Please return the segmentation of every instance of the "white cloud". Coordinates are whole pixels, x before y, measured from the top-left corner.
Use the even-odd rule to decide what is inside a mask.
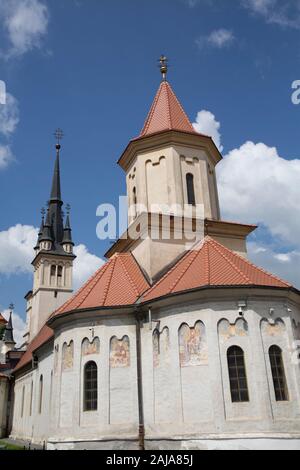
[[[6,145],[1,145],[0,143],[0,170],[6,168],[10,162],[14,160],[14,157],[12,152],[10,146]]]
[[[36,244],[38,233],[38,229],[32,226],[25,226],[19,224],[4,231],[0,232],[0,275],[10,275],[24,273],[32,273],[32,268],[31,263],[34,257],[34,247]],[[90,253],[85,245],[81,244],[74,248],[74,252],[77,257],[74,263],[74,290],[80,287],[105,261]]]
[[[292,0],[241,0],[242,5],[249,10],[249,11],[262,17],[267,23],[279,25],[283,27],[289,27],[299,29],[300,27],[300,5],[298,1]]]
[[[74,252],[77,257],[74,263],[74,269],[73,273],[74,283],[74,290],[78,289],[80,286],[104,264],[103,260],[95,255],[91,254],[86,247],[86,246],[81,244],[74,248]]]
[[[38,229],[31,226],[26,226],[19,224],[13,227],[12,227],[5,231],[0,232],[0,274],[4,274],[8,275],[21,273],[32,272],[31,264],[34,254],[33,248],[36,243],[38,233]]]
[[[11,134],[15,132],[16,129],[19,122],[19,107],[17,99],[9,93],[6,93],[6,105],[0,105],[0,133],[7,137]]]
[[[206,110],[203,110],[197,113],[196,121],[193,126],[197,132],[207,135],[213,138],[214,141],[221,153],[223,149],[223,147],[221,144],[220,123],[216,120],[215,116],[211,112]]]
[[[210,47],[220,49],[230,46],[234,41],[235,37],[232,31],[223,28],[216,30],[212,31],[208,36],[203,36],[199,37],[196,41],[197,46],[201,49],[206,47]]]
[[[24,343],[24,339],[23,336],[25,332],[26,326],[26,325],[23,319],[15,312],[14,312],[12,317],[13,329],[14,339],[16,343],[16,346],[19,347]],[[10,311],[5,309],[2,313],[5,319],[7,320],[9,319]]]
[[[278,253],[268,246],[262,245],[255,242],[249,242],[248,247],[249,258],[257,265],[262,266],[271,273],[276,275],[282,279],[287,281],[299,289],[300,289],[300,251],[296,250],[285,253]]]
[[[2,17],[4,29],[6,31],[10,45],[9,51],[5,54],[7,58],[15,56],[19,56],[35,48],[39,48],[41,45],[41,39],[46,34],[49,20],[49,14],[47,6],[40,0],[1,0],[0,7],[0,16]]]
[[[300,216],[298,218],[300,202],[300,160],[287,160],[279,156],[276,148],[269,147],[262,143],[247,142],[239,148],[231,151],[218,166],[217,172],[218,176],[220,199],[224,216],[230,220],[238,220],[263,224],[267,227],[272,236],[280,239],[283,243],[300,246]]]

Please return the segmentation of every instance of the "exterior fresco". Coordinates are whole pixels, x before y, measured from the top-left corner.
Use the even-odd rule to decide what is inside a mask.
[[[166,326],[160,334],[158,330],[154,330],[153,337],[153,361],[154,369],[164,364],[169,363],[170,355],[169,356],[170,350],[169,334],[169,330]]]
[[[286,329],[284,322],[280,319],[275,320],[277,321],[271,322],[267,320],[262,320],[261,325],[261,330],[263,334],[268,336],[275,337],[281,336],[285,333]]]
[[[66,343],[64,343],[62,353],[62,370],[65,371],[70,370],[73,368],[74,348],[74,344],[72,340],[68,346]]]
[[[230,339],[230,338],[237,337],[244,337],[248,336],[248,326],[247,322],[243,319],[239,319],[233,324],[232,324],[227,320],[223,319],[219,324],[218,329],[221,343]]]
[[[186,324],[182,325],[179,330],[179,341],[180,359],[180,363],[181,367],[204,365],[208,365],[208,353],[206,340],[205,327],[203,323],[199,321],[195,325],[192,329]]]
[[[110,368],[121,368],[130,367],[130,344],[128,336],[124,336],[120,341],[117,337],[112,337],[110,345]]]
[[[85,338],[82,343],[82,356],[86,356],[98,354],[100,353],[100,341],[98,337],[96,337],[91,343],[88,338]]]

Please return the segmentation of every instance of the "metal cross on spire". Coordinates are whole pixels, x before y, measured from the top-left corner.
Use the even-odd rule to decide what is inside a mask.
[[[60,148],[60,143],[64,136],[64,134],[62,130],[63,129],[57,128],[54,134],[54,135],[56,139],[57,143],[57,148]]]
[[[160,70],[162,75],[163,81],[166,81],[166,77],[168,70],[168,61],[167,57],[163,54],[162,54],[159,60],[160,66]]]

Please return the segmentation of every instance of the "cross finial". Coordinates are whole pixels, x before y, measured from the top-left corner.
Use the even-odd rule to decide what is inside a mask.
[[[9,306],[9,310],[12,312],[14,310],[14,306],[15,307],[13,303],[12,302]]]
[[[166,81],[166,77],[168,70],[168,61],[167,57],[163,54],[162,54],[159,60],[160,64],[160,70],[162,75],[163,81]]]
[[[58,128],[58,130],[57,128],[54,134],[55,137],[57,142],[56,147],[57,150],[60,150],[61,146],[60,147],[60,143],[64,136],[64,134],[62,130],[63,129]]]
[[[67,204],[66,207],[67,215],[70,215],[71,208],[70,204]]]
[[[46,212],[44,206],[41,210],[41,214],[43,219],[44,219]]]

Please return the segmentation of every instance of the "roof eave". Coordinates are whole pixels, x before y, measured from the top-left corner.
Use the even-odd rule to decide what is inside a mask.
[[[215,164],[219,163],[223,158],[211,137],[194,132],[181,131],[177,130],[170,130],[170,129],[148,135],[131,140],[122,154],[118,162],[124,171],[127,171],[130,163],[138,151],[144,151],[167,144],[180,144],[198,147],[206,147],[210,152]]]

